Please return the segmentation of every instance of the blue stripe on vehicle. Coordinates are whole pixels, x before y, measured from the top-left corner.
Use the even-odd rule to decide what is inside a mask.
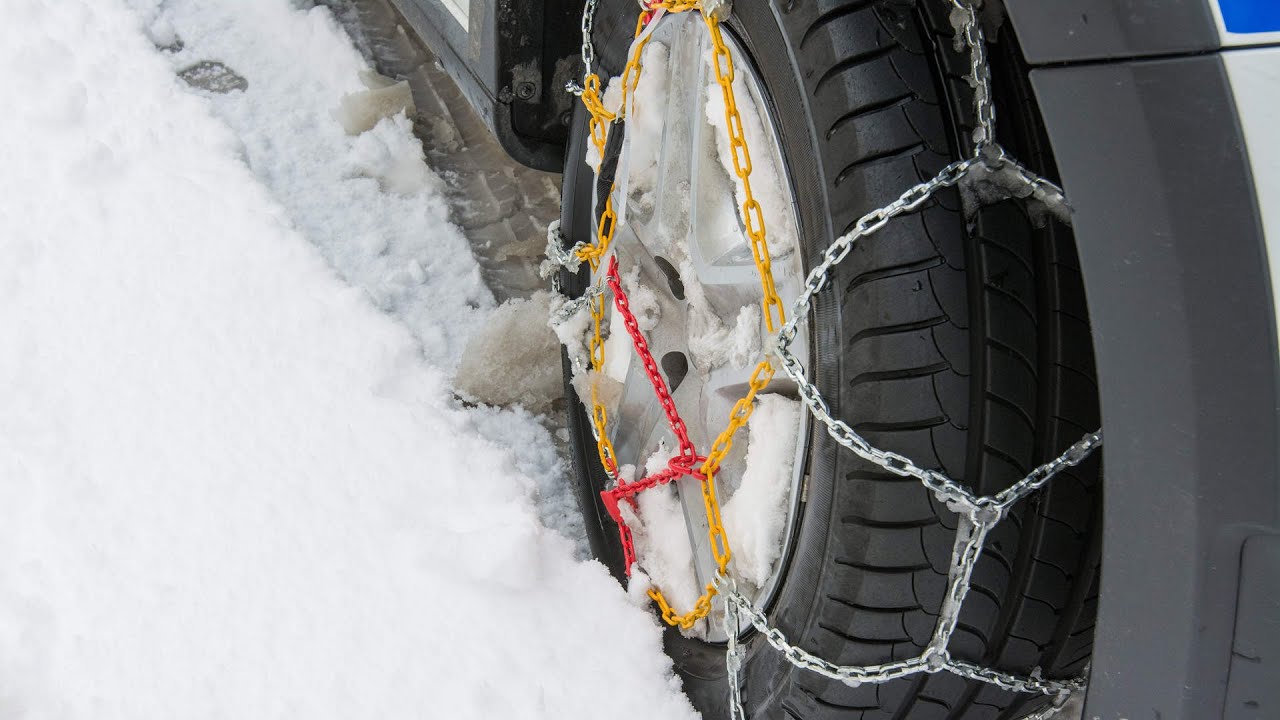
[[[1218,0],[1226,29],[1230,33],[1255,33],[1280,31],[1280,0]]]

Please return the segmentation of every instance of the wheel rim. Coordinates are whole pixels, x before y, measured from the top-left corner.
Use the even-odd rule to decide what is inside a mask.
[[[628,198],[613,247],[622,269],[623,285],[696,448],[705,453],[722,429],[734,404],[747,393],[748,381],[767,336],[760,310],[761,282],[738,209],[739,182],[726,168],[725,128],[708,120],[723,114],[709,56],[709,40],[700,16],[690,13],[668,16],[654,29],[645,53],[645,65],[626,130],[628,137],[618,176],[615,207],[622,195]],[[737,73],[734,87],[754,162],[752,185],[764,209],[777,291],[787,305],[800,293],[804,269],[798,242],[799,222],[777,131],[762,83],[737,40],[725,32]],[[620,465],[636,465],[636,479],[646,474],[644,464],[662,448],[673,454],[676,445],[659,402],[616,314],[610,310],[604,374],[622,383],[621,396],[609,413],[615,420],[614,446]],[[802,498],[809,417],[801,410],[787,439],[793,444],[780,554],[759,586],[745,588],[759,606],[767,606],[775,594],[786,563]],[[699,480],[687,476],[674,483],[693,556],[693,587],[699,590],[712,580],[715,569]],[[741,431],[717,477],[717,492],[727,507],[743,478],[748,433]],[[763,391],[797,399],[795,385],[779,376]],[[726,639],[719,622],[698,625],[697,633],[711,642]],[[800,360],[807,363],[809,343],[803,329],[794,347],[803,350]]]

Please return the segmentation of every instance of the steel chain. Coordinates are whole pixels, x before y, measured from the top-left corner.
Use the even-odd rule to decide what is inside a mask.
[[[746,654],[739,638],[740,616],[793,665],[848,684],[881,683],[915,674],[946,671],[1008,690],[1053,696],[1054,704],[1029,716],[1028,720],[1044,720],[1055,714],[1071,694],[1085,685],[1084,678],[1060,680],[1019,676],[950,657],[948,647],[987,535],[1015,503],[1045,486],[1058,473],[1087,459],[1103,443],[1101,430],[1086,435],[1061,454],[994,496],[979,497],[938,470],[922,468],[904,455],[876,448],[831,413],[830,408],[790,347],[797,337],[798,325],[808,319],[814,298],[829,284],[831,269],[847,257],[855,242],[876,233],[895,218],[918,210],[940,190],[958,185],[974,168],[1008,169],[1028,190],[1028,196],[1049,203],[1066,203],[1061,188],[1016,162],[995,141],[995,117],[985,39],[975,8],[963,0],[948,0],[958,30],[956,51],[968,50],[975,119],[971,156],[945,166],[938,175],[907,190],[894,201],[863,216],[848,233],[834,241],[808,275],[788,319],[774,290],[762,212],[750,188],[751,160],[733,94],[734,64],[717,25],[729,11],[727,1],[670,0],[641,4],[643,10],[636,29],[637,42],[622,77],[623,99],[638,83],[642,30],[656,11],[677,12],[701,9],[714,45],[713,65],[726,103],[726,118],[735,171],[744,187],[742,216],[761,277],[766,325],[774,331],[773,312],[778,315],[776,350],[783,372],[797,384],[800,399],[836,441],[859,456],[898,476],[916,478],[959,518],[943,602],[931,640],[920,656],[878,665],[844,667],[825,660],[790,642],[737,588],[728,570],[729,548],[716,540],[724,538],[713,476],[732,443],[733,434],[747,422],[755,394],[766,386],[775,369],[768,358],[753,373],[750,392],[735,405],[728,425],[704,460],[681,440],[681,452],[664,472],[625,486],[616,481],[616,460],[607,436],[607,417],[592,386],[594,427],[603,465],[615,479],[614,501],[687,473],[700,478],[718,570],[691,612],[678,616],[656,589],[649,591],[668,623],[687,628],[710,611],[712,597],[718,593],[725,599],[726,664],[730,686],[731,718],[746,718],[740,695],[740,677]],[[589,37],[597,0],[588,1],[583,17],[584,103],[592,113],[592,139],[603,153],[605,123],[614,119],[599,100],[599,78],[590,71],[594,53]],[[564,266],[586,259],[597,269],[615,230],[610,198],[601,217],[595,246],[579,245],[566,252],[562,239],[547,250],[551,263]],[[593,369],[603,367],[603,291],[598,284],[581,301],[590,304],[595,325],[591,351]],[[616,257],[611,268],[615,301],[625,317],[625,297],[616,281]],[[633,318],[626,326],[643,360],[645,345]],[[667,393],[663,406],[675,431],[678,415]],[[688,454],[703,462],[702,473],[693,473]],[[625,541],[630,533],[619,523]]]
[[[548,224],[547,233],[547,242],[543,253],[547,259],[541,263],[539,270],[540,277],[547,279],[556,277],[562,268],[570,273],[576,273],[581,264],[582,259],[579,253],[587,244],[582,241],[568,248],[565,247],[566,238],[561,230],[561,222],[558,218]]]
[[[727,638],[726,661],[727,678],[730,694],[730,720],[746,720],[745,712],[741,698],[741,687],[740,674],[744,659],[740,651],[739,640],[740,626],[737,603],[733,602],[731,595],[726,595],[725,610],[723,621],[723,629]]]
[[[550,319],[551,326],[562,325],[593,303],[603,292],[603,287],[598,285],[591,285],[579,297],[565,300],[562,304],[553,310]]]
[[[599,0],[588,0],[583,15],[581,26],[582,39],[581,54],[584,67],[584,78],[593,74],[594,50],[592,38],[594,16]]]

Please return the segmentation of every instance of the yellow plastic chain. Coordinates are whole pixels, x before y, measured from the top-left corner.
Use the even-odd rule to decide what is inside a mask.
[[[616,454],[607,432],[608,417],[606,408],[600,400],[596,382],[593,380],[591,384],[592,420],[596,433],[598,455],[603,467],[613,476],[617,469]],[[602,371],[604,363],[604,343],[601,333],[605,304],[605,296],[601,293],[595,297],[591,305],[591,314],[593,322],[593,336],[590,343],[590,350],[592,369],[598,373]]]
[[[584,78],[584,86],[581,99],[591,116],[589,123],[591,139],[602,159],[604,154],[607,136],[607,125],[616,119],[619,115],[608,110],[604,105],[601,93],[601,81],[597,73],[592,73]],[[620,114],[625,114],[627,96],[638,82],[641,69],[640,56],[648,41],[647,37],[637,44],[629,58],[622,77],[622,100],[619,110]],[[639,38],[644,31],[647,12],[641,12],[637,22],[634,37]],[[604,251],[600,251],[595,257],[603,256]]]
[[[590,134],[599,154],[603,158],[606,140],[606,127],[618,116],[604,107],[600,94],[601,83],[598,74],[592,73],[585,78],[582,101],[590,114]],[[617,217],[613,207],[611,186],[597,227],[595,244],[582,248],[578,253],[579,258],[588,262],[593,271],[598,271],[601,258],[606,254],[616,229]],[[608,416],[607,410],[600,400],[597,386],[594,380],[591,385],[592,421],[597,441],[597,452],[602,465],[611,476],[617,471],[616,454],[607,432]],[[604,293],[600,292],[590,306],[594,332],[590,341],[591,368],[598,373],[603,372],[605,353],[602,329],[605,306]],[[629,60],[623,76],[623,97],[619,112],[624,112],[631,83],[638,83],[641,68],[640,57],[648,38],[637,44]],[[643,12],[637,22],[635,37],[640,37],[645,25]]]
[[[741,209],[744,223],[751,241],[751,247],[762,285],[764,319],[770,333],[776,332],[786,321],[783,305],[776,291],[767,241],[765,224],[761,206],[753,194],[750,179],[752,163],[741,117],[738,110],[732,85],[735,75],[732,57],[723,39],[718,19],[703,15],[714,47],[714,67],[717,81],[721,88],[725,106],[725,118],[730,140],[735,173],[743,185],[744,199]],[[775,310],[777,315],[777,325],[773,318]]]
[[[762,208],[754,196],[750,182],[752,162],[732,83],[735,75],[732,57],[722,35],[717,18],[703,15],[715,52],[714,69],[724,99],[726,126],[729,134],[735,173],[743,185],[744,197],[741,210],[762,286],[764,319],[770,332],[775,332],[786,322],[784,308],[775,288]],[[708,536],[719,576],[727,575],[731,552],[723,524],[714,482],[715,474],[732,447],[734,436],[748,421],[754,408],[754,397],[769,384],[776,370],[767,357],[758,364],[751,376],[748,393],[735,404],[725,428],[716,439],[702,467],[701,491],[708,523]],[[711,599],[718,593],[713,583],[708,583],[692,609],[682,614],[675,611],[660,590],[652,587],[647,594],[658,606],[664,621],[670,625],[688,629],[711,611]],[[605,108],[600,96],[600,78],[592,73],[584,82],[583,102],[591,114],[590,126],[592,141],[603,158],[606,140],[606,126],[618,116]],[[616,228],[616,214],[612,208],[612,187],[597,229],[596,244],[579,250],[579,256],[597,270],[601,259],[607,252]],[[592,417],[598,438],[597,449],[605,469],[616,470],[616,456],[607,434],[607,412],[592,385]],[[604,365],[604,342],[601,334],[605,304],[602,293],[592,304],[593,334],[590,344],[592,369],[601,373]],[[636,44],[622,77],[622,97],[621,112],[625,112],[627,95],[637,87],[641,68],[640,56],[647,42],[647,37]],[[701,1],[667,0],[652,5],[639,16],[635,36],[640,38],[651,11],[659,9],[675,13],[701,10]]]
[[[702,467],[703,478],[700,482],[705,511],[708,521],[708,535],[719,576],[726,576],[731,552],[721,518],[721,509],[715,490],[714,475],[732,446],[734,434],[746,424],[754,408],[754,399],[757,393],[768,385],[774,374],[773,366],[766,360],[757,366],[751,377],[748,393],[737,402],[731,412],[728,424],[713,444],[712,449]],[[679,615],[671,606],[659,589],[651,588],[647,594],[658,606],[664,621],[671,625],[689,630],[697,620],[707,615],[710,610],[711,599],[718,591],[713,583],[708,583],[691,611]]]

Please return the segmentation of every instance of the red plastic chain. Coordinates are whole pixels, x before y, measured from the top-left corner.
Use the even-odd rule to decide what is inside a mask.
[[[624,500],[634,503],[632,497],[644,491],[686,476],[701,480],[706,479],[700,469],[706,458],[698,455],[688,436],[687,427],[679,414],[663,376],[660,372],[634,315],[630,309],[628,299],[620,281],[617,256],[610,260],[605,280],[613,294],[615,308],[623,321],[636,353],[643,363],[647,376],[662,407],[679,446],[679,453],[670,459],[666,469],[631,483],[620,480],[617,487],[601,492],[605,507],[618,527],[625,560],[625,569],[628,576],[636,559],[632,535],[621,514],[620,503]]]

